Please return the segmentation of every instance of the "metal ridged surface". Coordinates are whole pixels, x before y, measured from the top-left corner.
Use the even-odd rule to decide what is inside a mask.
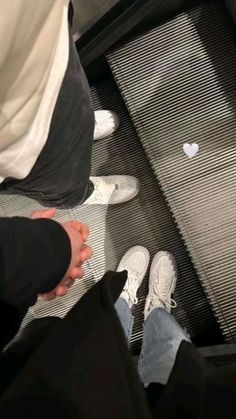
[[[226,340],[236,342],[236,257],[236,114],[236,55],[235,30],[222,5],[210,4],[182,14],[115,49],[108,56],[108,61],[124,99],[140,139],[182,235]],[[195,158],[191,159],[184,155],[182,148],[185,142],[199,144],[200,152]],[[195,290],[190,290],[190,298]]]
[[[107,81],[92,89],[92,98],[96,109],[107,108],[115,110],[119,116],[121,124],[117,132],[109,138],[95,142],[93,153],[93,174],[99,175],[118,174],[127,174],[137,176],[140,181],[141,188],[140,193],[133,201],[117,206],[86,206],[78,207],[73,210],[59,211],[56,219],[62,222],[69,219],[78,219],[89,223],[91,231],[90,242],[94,249],[94,257],[87,267],[87,275],[83,281],[78,281],[66,297],[57,299],[50,303],[40,302],[30,310],[27,320],[48,315],[57,315],[64,316],[74,304],[92,284],[94,280],[99,280],[107,269],[115,269],[124,253],[131,246],[139,244],[147,247],[152,256],[159,250],[164,249],[171,251],[176,256],[179,272],[179,276],[176,297],[178,304],[176,316],[182,325],[187,328],[192,337],[199,345],[215,343],[220,341],[220,334],[216,323],[178,233],[145,155],[141,144],[131,122],[119,93],[114,82]],[[39,207],[34,201],[21,197],[0,196],[0,209],[3,215],[28,215]],[[134,313],[136,318],[132,338],[132,349],[137,352],[140,347],[143,329],[143,310],[148,282],[148,275],[144,281],[139,293],[140,303],[135,309]]]
[[[174,254],[177,260],[179,275],[177,289],[175,297],[178,303],[178,308],[175,314],[182,325],[186,327],[195,341],[200,344],[204,344],[207,340],[216,343],[219,338],[219,331],[199,282],[178,233],[161,191],[157,183],[138,137],[114,82],[107,80],[92,90],[92,96],[95,109],[111,109],[117,112],[120,119],[120,127],[113,137],[95,143],[93,153],[93,171],[99,175],[116,173],[121,175],[126,174],[136,176],[140,182],[140,194],[133,201],[117,206],[110,206],[106,215],[105,242],[100,246],[99,251],[100,260],[106,257],[106,269],[115,269],[124,253],[131,246],[139,244],[148,248],[152,256],[158,251],[162,249],[168,250]],[[143,311],[148,285],[148,274],[139,290],[139,305],[134,309],[135,319],[132,338],[132,350],[138,350],[142,339],[143,325]]]

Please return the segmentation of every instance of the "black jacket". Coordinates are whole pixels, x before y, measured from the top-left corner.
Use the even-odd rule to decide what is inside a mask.
[[[150,386],[145,393],[132,362],[122,330],[114,308],[114,303],[120,294],[126,280],[126,272],[118,273],[108,272],[104,278],[87,292],[63,320],[53,318],[35,321],[27,327],[20,341],[0,356],[0,418],[68,419],[72,418],[85,419],[101,419],[182,418],[202,418],[206,419],[235,418],[236,382],[236,367],[217,369],[208,365],[191,344],[184,341],[180,346],[171,376],[166,388],[157,383]],[[1,282],[0,305],[1,314],[0,321],[1,342],[2,346],[15,333],[28,306],[34,302],[37,293],[50,289],[59,281],[66,271],[70,261],[70,249],[69,240],[64,231],[58,224],[49,220],[34,221],[16,218],[0,220],[0,233],[1,237],[0,250]]]

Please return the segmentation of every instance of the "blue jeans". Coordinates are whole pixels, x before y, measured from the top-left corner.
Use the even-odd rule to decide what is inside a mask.
[[[182,340],[190,341],[189,337],[179,325],[173,316],[163,309],[157,308],[151,312],[144,324],[144,330],[143,341],[138,366],[139,375],[144,385],[148,385],[151,383],[155,383],[166,384],[174,365],[177,352],[180,344]],[[121,322],[123,329],[129,343],[131,337],[134,318],[128,305],[124,299],[120,298],[116,302],[115,307]]]

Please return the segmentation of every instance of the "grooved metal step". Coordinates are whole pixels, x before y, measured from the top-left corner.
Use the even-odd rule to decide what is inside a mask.
[[[114,135],[107,139],[95,142],[93,152],[93,173],[98,175],[119,174],[129,174],[137,177],[140,182],[140,194],[132,201],[125,204],[109,207],[106,216],[106,223],[105,246],[96,250],[97,256],[100,260],[106,259],[106,269],[115,269],[124,253],[129,247],[139,244],[148,248],[152,258],[158,250],[168,250],[175,255],[178,267],[178,280],[175,296],[178,306],[174,314],[183,327],[186,328],[197,345],[206,345],[207,341],[213,344],[221,341],[221,335],[202,288],[193,268],[170,212],[163,197],[162,192],[157,183],[145,154],[141,143],[134,128],[118,90],[113,80],[107,80],[92,89],[92,98],[95,109],[111,109],[117,113],[120,119],[120,127]],[[139,304],[134,308],[135,321],[131,343],[132,352],[139,352],[143,330],[143,310],[148,288],[148,272],[139,291]],[[100,227],[98,223],[96,228],[98,236]],[[98,208],[98,214],[102,210]]]
[[[204,289],[226,340],[230,342],[236,341],[236,160],[236,55],[235,29],[222,3],[203,5],[179,15],[173,19],[146,32],[117,47],[106,56],[147,156],[183,238]],[[199,144],[199,154],[190,160],[183,152],[182,145],[187,142]],[[192,296],[195,292],[190,286],[189,299],[195,298],[196,305],[198,297]],[[202,317],[201,308],[198,317]]]

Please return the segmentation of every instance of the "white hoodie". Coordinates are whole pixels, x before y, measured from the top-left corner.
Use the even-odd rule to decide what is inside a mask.
[[[14,0],[14,2],[7,0],[1,0],[0,7],[0,183],[7,177],[13,177],[21,179],[27,176],[35,163],[46,141],[48,135],[53,112],[68,62],[69,52],[68,17],[68,10],[69,0]]]

